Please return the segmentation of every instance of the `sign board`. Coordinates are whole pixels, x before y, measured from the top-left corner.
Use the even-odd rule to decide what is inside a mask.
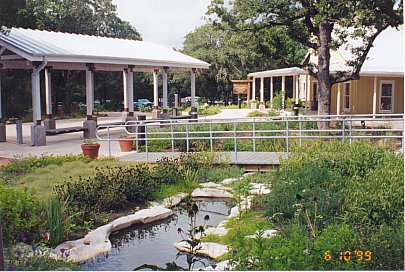
[[[240,95],[246,95],[248,94],[248,90],[250,86],[250,80],[232,80],[233,84],[233,94]]]

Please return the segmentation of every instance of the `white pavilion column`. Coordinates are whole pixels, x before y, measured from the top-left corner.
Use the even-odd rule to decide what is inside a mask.
[[[341,110],[341,83],[338,83],[337,88],[337,114],[339,117]]]
[[[270,99],[271,109],[273,109],[273,102],[274,90],[273,81],[273,77],[270,77]]]
[[[125,68],[123,71],[123,84],[124,102],[124,113],[129,112],[129,100],[128,83],[128,70]]]
[[[155,69],[153,73],[153,84],[154,102],[154,110],[157,110],[158,108],[158,74],[159,70],[157,69]]]
[[[195,109],[195,93],[196,91],[195,86],[196,74],[196,70],[197,69],[193,68],[191,74],[191,106],[192,110],[191,108],[192,112],[194,107]]]
[[[5,142],[6,140],[6,127],[4,123],[2,121],[3,116],[2,113],[2,93],[1,84],[2,86],[1,79],[1,71],[0,73],[0,142]]]
[[[373,118],[377,117],[376,116],[377,110],[377,78],[378,77],[374,76],[374,80],[373,97]]]
[[[47,67],[46,66],[45,73],[45,86],[46,106],[46,117],[44,121],[44,125],[46,130],[52,129],[56,129],[56,124],[54,118],[53,120],[52,111],[52,96],[51,92],[52,88],[51,79],[51,68]]]
[[[84,138],[87,139],[91,139],[96,137],[95,133],[97,125],[96,121],[93,119],[94,99],[94,72],[92,71],[93,67],[88,66],[86,69],[86,108],[87,106],[86,113],[86,121],[84,121],[83,126],[83,127],[87,129],[84,133]]]
[[[34,66],[32,74],[32,98],[33,120],[33,125],[31,125],[31,145],[36,146],[42,146],[46,145],[46,133],[45,129],[41,124],[41,111],[40,88],[40,73],[41,67]]]
[[[159,69],[154,69],[153,74],[153,94],[154,96],[152,116],[153,119],[160,118],[160,112],[158,109],[158,98],[159,100],[158,93],[158,83]]]
[[[298,76],[294,76],[295,80],[294,79],[295,91],[295,103],[298,104],[299,104],[299,93],[300,89],[299,84],[299,78]]]
[[[281,89],[282,93],[282,110],[286,109],[285,108],[285,76],[282,76],[282,91]]]
[[[265,110],[264,97],[264,77],[261,77],[260,80],[260,101],[259,110],[263,111]]]
[[[128,107],[129,112],[129,116],[133,116],[134,114],[134,106],[133,102],[134,98],[133,81],[133,68],[131,67],[128,68],[127,77],[127,87],[128,97],[128,101],[129,109]]]
[[[256,78],[253,77],[252,92],[252,101],[255,101],[256,97]]]
[[[165,115],[168,111],[168,83],[167,68],[164,68],[163,71],[163,113],[165,113]]]
[[[32,100],[33,106],[32,104],[33,112],[33,122],[37,125],[41,125],[41,115],[40,86],[40,75],[37,68],[33,68],[32,79]]]

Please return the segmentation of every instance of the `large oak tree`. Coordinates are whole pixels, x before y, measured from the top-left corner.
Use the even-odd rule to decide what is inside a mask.
[[[396,27],[403,24],[403,1],[387,0],[355,0],[351,1],[343,0],[235,0],[227,4],[222,0],[212,0],[209,10],[209,14],[216,14],[220,23],[224,22],[233,26],[235,30],[256,32],[261,29],[270,29],[283,26],[287,34],[296,41],[315,51],[318,57],[318,62],[314,65],[309,65],[305,67],[313,77],[317,78],[319,87],[318,98],[318,114],[323,115],[330,114],[331,86],[336,83],[359,79],[360,70],[374,41],[378,35],[388,27]],[[350,39],[360,39],[362,43],[359,47],[350,48],[354,57],[348,64],[352,68],[349,70],[330,74],[330,51],[338,48]]]

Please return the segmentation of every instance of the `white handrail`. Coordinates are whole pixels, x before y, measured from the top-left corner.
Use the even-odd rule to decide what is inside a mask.
[[[131,121],[126,122],[125,125],[99,125],[96,131],[97,139],[101,141],[107,141],[109,153],[111,156],[111,142],[119,140],[111,135],[111,129],[116,128],[123,128],[128,135],[135,135],[137,150],[141,140],[145,142],[145,149],[147,160],[149,151],[149,141],[171,141],[171,150],[175,151],[175,140],[185,140],[187,153],[190,151],[190,142],[193,140],[210,140],[209,149],[213,151],[214,140],[220,140],[233,139],[235,155],[237,159],[238,145],[238,140],[251,139],[253,146],[253,152],[257,152],[256,139],[276,139],[285,140],[285,149],[288,156],[290,149],[290,141],[293,139],[299,139],[299,146],[302,146],[302,139],[341,139],[343,143],[348,137],[350,145],[354,139],[402,139],[402,151],[404,151],[404,114],[377,114],[375,116],[384,118],[378,119],[373,118],[373,115],[362,115],[302,116],[252,117],[234,119],[211,119],[187,120],[183,119],[177,120],[153,120]],[[336,124],[337,128],[320,129],[316,129],[318,122],[328,122]],[[387,128],[384,122],[401,122],[401,128]],[[107,138],[103,138],[99,133],[99,129],[107,128]],[[382,123],[383,127],[376,127],[372,128],[370,125]],[[265,128],[259,127],[264,124],[271,124],[275,125]],[[252,124],[246,128],[241,126],[245,124]],[[225,127],[220,127],[215,131],[214,125]],[[394,135],[382,135],[390,132]],[[145,132],[140,132],[143,126]],[[285,125],[280,128],[275,127]]]

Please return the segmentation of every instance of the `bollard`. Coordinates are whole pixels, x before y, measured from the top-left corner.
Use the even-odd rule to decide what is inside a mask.
[[[138,120],[139,121],[138,124],[137,139],[144,139],[145,137],[145,126],[139,124],[145,123],[140,121],[146,121],[146,115],[138,115]],[[145,145],[145,140],[138,140],[138,146],[142,146]]]
[[[16,127],[17,143],[19,144],[23,144],[23,136],[22,125],[22,121],[17,119],[16,122]]]

